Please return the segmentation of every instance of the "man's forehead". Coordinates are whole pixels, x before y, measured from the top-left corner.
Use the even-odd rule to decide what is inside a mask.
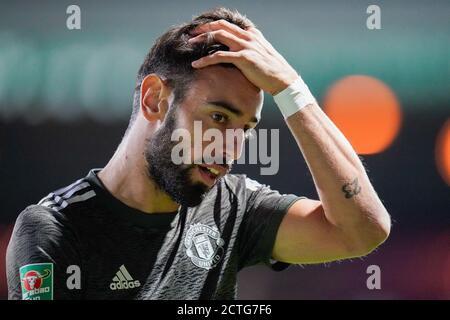
[[[264,96],[262,90],[252,84],[237,68],[218,66],[210,66],[196,71],[196,78],[194,86],[196,90],[194,91],[200,91],[205,98],[209,100],[227,100],[238,106],[244,106],[259,109],[262,107],[263,99]]]

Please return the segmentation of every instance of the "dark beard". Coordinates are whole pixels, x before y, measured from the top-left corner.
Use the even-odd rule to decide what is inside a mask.
[[[176,128],[175,106],[171,106],[165,120],[160,129],[156,132],[154,136],[147,140],[148,142],[144,155],[147,162],[147,176],[151,179],[176,202],[183,206],[190,207],[194,207],[201,203],[209,188],[205,185],[199,182],[195,183],[191,181],[190,174],[196,166],[194,165],[183,164],[179,165],[174,164],[171,158],[172,148],[179,142],[171,141],[171,134]]]

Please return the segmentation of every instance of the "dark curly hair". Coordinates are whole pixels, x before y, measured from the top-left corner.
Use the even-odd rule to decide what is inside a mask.
[[[149,74],[154,73],[165,79],[174,92],[175,102],[180,101],[183,97],[188,85],[194,78],[195,72],[191,65],[193,61],[219,50],[224,51],[228,50],[227,46],[214,42],[213,38],[208,38],[205,42],[192,44],[188,43],[188,39],[192,37],[190,34],[196,27],[206,23],[223,19],[238,26],[243,29],[247,29],[255,25],[244,15],[235,10],[220,7],[205,12],[194,18],[191,21],[171,28],[157,39],[150,51],[146,56],[138,72],[133,102],[133,108],[129,128],[134,121],[138,113],[140,105],[140,91],[142,80]]]

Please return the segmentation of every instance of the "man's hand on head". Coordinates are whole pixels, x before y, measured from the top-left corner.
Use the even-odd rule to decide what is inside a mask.
[[[232,63],[241,71],[250,82],[264,91],[274,95],[282,91],[298,78],[298,74],[264,37],[262,33],[256,28],[250,28],[245,30],[236,25],[224,20],[219,20],[204,24],[198,27],[190,33],[194,36],[188,41],[191,43],[205,41],[208,36],[213,36],[214,40],[227,46],[230,51],[218,51],[197,60],[192,63],[193,68],[203,68],[210,65],[225,63]]]

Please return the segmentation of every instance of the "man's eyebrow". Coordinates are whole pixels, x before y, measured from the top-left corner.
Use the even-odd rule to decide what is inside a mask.
[[[242,116],[243,114],[243,112],[231,104],[227,102],[223,101],[210,101],[212,102],[208,102],[208,104],[212,105],[225,109],[234,114],[237,116]],[[255,117],[254,117],[249,121],[253,123],[257,123],[260,121]]]

